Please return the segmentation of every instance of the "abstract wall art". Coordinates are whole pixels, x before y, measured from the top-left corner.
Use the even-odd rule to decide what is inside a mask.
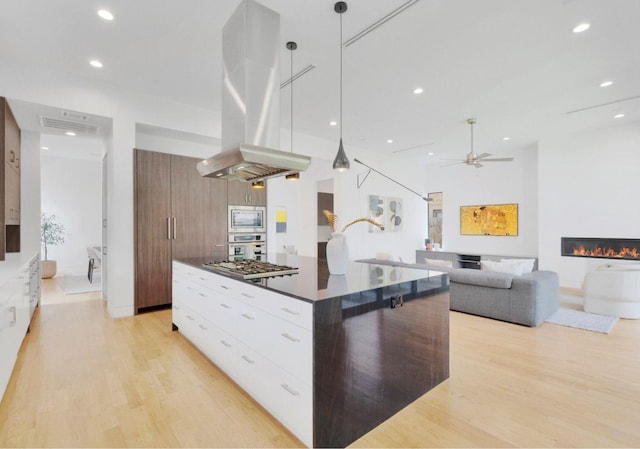
[[[479,235],[502,236],[518,236],[518,203],[512,203],[510,204],[482,205],[466,206],[460,206],[460,231],[462,235]]]

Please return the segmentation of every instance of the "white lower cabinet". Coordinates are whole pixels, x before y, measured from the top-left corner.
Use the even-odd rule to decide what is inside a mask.
[[[312,446],[312,384],[312,305],[239,281],[174,262],[173,297],[173,322],[184,336],[188,339],[233,379],[259,403],[308,446]]]

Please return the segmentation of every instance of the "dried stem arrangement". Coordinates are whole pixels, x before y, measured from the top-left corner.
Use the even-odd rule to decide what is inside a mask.
[[[359,222],[366,222],[371,224],[377,227],[381,230],[384,230],[384,226],[378,223],[370,218],[359,218],[349,223],[343,228],[341,232],[344,233],[347,228]],[[338,216],[327,210],[322,211],[328,219],[332,234],[335,230]]]

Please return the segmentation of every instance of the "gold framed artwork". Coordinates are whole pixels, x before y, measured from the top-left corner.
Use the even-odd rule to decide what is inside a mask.
[[[480,235],[503,236],[518,236],[518,203],[512,203],[510,204],[482,205],[466,206],[460,206],[460,231],[462,235]]]

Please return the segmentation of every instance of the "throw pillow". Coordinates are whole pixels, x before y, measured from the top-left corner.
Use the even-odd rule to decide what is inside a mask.
[[[523,273],[528,273],[532,272],[534,267],[535,261],[535,259],[501,259],[501,262],[506,262],[523,263],[524,265],[524,269]]]
[[[492,261],[485,260],[481,260],[481,270],[508,273],[516,275],[522,275],[524,271],[524,263],[511,263]]]

